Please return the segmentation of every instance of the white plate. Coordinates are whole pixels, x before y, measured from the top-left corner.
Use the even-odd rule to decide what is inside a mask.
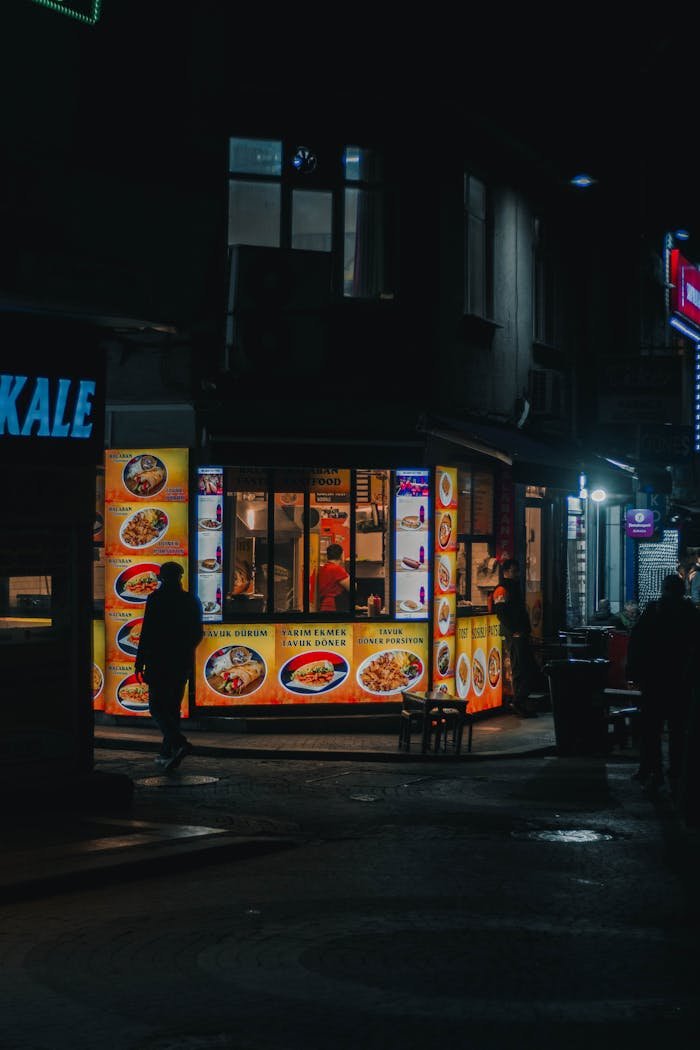
[[[203,573],[212,573],[221,571],[221,564],[217,561],[213,567],[208,567],[201,563],[200,564],[200,571]]]
[[[478,648],[474,653],[472,657],[472,682],[474,691],[477,696],[481,696],[485,687],[487,679],[487,674],[486,659],[482,649]],[[477,663],[480,667],[482,672],[482,681],[479,688],[477,678],[474,673],[474,667]]]
[[[247,696],[257,691],[265,682],[267,675],[267,665],[262,655],[257,651],[248,646],[232,645],[227,645],[214,652],[208,657],[204,669],[204,679],[209,689],[218,696],[223,696],[230,700],[233,706],[241,696]],[[222,689],[218,689],[210,683],[210,678],[215,675],[217,671],[228,670],[235,666],[230,659],[231,650],[246,649],[249,655],[248,660],[261,664],[262,670],[261,675],[246,685],[237,693],[229,693]]]
[[[150,453],[141,453],[130,460],[125,466],[122,473],[123,482],[128,491],[138,498],[152,498],[166,486],[168,474],[165,464],[160,458]],[[159,481],[149,487],[147,491],[139,491],[136,478],[140,472],[154,468],[160,470],[162,475]]]
[[[222,523],[210,518],[200,519],[198,524],[201,529],[205,531],[220,531],[222,527]]]
[[[458,696],[463,699],[467,697],[471,676],[471,671],[469,658],[465,653],[461,653],[458,658],[456,668],[456,673],[455,677]]]
[[[452,531],[454,527],[454,522],[450,513],[445,513],[441,515],[440,521],[438,524],[438,541],[440,548],[444,549],[448,547],[452,535]],[[446,523],[447,519],[449,519],[449,528],[443,530],[442,526],[444,521]]]
[[[425,668],[423,658],[409,648],[397,647],[376,652],[369,655],[359,666],[356,673],[356,678],[359,686],[366,691],[378,696],[386,696],[398,694],[404,690],[413,688],[423,675]],[[388,656],[394,653],[407,653],[416,661],[419,668],[418,672],[397,686],[383,690],[373,689],[363,683],[362,676],[373,662],[383,656]]]
[[[438,627],[441,634],[445,635],[449,629],[450,623],[450,608],[448,600],[444,598],[442,598],[438,606],[438,612],[437,617]]]
[[[104,685],[104,677],[100,668],[95,664],[93,664],[93,672],[96,683],[96,688],[93,688],[93,700],[97,699],[102,693]]]
[[[438,490],[441,504],[446,507],[451,505],[453,493],[453,485],[451,477],[447,472],[442,472],[438,485]]]
[[[405,600],[400,602],[399,607],[401,611],[417,614],[421,612],[423,608],[419,603],[412,600]]]
[[[437,574],[438,584],[439,587],[443,592],[448,591],[452,581],[452,572],[449,558],[443,555],[439,558]],[[440,576],[440,568],[443,567],[447,575],[447,582],[444,587]]]
[[[492,655],[497,661],[497,667],[498,669],[495,682],[491,680],[491,674],[488,678],[489,684],[493,689],[497,687],[501,677],[502,669],[502,658],[501,654],[496,646],[493,646],[489,653],[489,671]]]
[[[203,611],[204,615],[211,615],[218,614],[221,610],[221,605],[216,602],[208,602],[206,601],[202,603],[203,607]]]
[[[158,510],[165,520],[163,525],[157,532],[156,536],[144,543],[138,544],[129,543],[124,538],[124,534],[129,524],[141,515],[154,508],[144,508],[135,512],[125,519],[120,528],[119,535],[120,541],[125,547],[136,550],[144,549],[151,546],[159,541],[167,532],[169,525],[168,515],[164,511]]]
[[[409,524],[404,524],[403,518],[399,522],[399,526],[401,530],[413,532],[421,530],[422,524],[419,519],[415,524],[407,523]],[[406,517],[412,517],[411,515]],[[418,518],[417,514],[415,517]]]
[[[443,676],[447,675],[449,672],[449,645],[445,642],[441,642],[437,649],[436,662],[436,669],[437,673]],[[443,654],[447,654],[447,662],[444,671],[440,669],[441,657]]]
[[[332,690],[345,680],[349,671],[348,661],[338,653],[327,650],[315,650],[307,653],[297,653],[286,662],[279,671],[279,681],[283,688],[289,691],[302,694],[315,694]],[[293,672],[306,665],[323,660],[333,664],[334,669],[331,679],[325,682],[316,684],[306,684],[293,681]]]

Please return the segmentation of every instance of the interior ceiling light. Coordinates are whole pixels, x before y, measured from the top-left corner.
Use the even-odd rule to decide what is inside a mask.
[[[579,173],[570,179],[571,184],[579,188],[587,188],[594,184],[596,180],[588,174],[584,173]]]
[[[690,236],[689,230],[681,228],[675,231],[674,235],[676,240],[683,241],[687,241]]]

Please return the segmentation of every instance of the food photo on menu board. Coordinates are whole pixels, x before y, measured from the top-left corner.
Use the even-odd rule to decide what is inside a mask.
[[[105,453],[105,502],[110,503],[130,499],[138,503],[143,500],[162,502],[188,502],[188,460],[189,454],[187,449],[108,449]]]
[[[398,619],[427,618],[428,612],[426,601],[428,590],[430,549],[430,523],[429,475],[427,471],[397,471],[395,494],[395,601],[394,614]]]

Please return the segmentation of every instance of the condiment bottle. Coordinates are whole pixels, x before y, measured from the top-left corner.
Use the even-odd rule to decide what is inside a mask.
[[[423,505],[421,505],[419,511],[419,517],[421,524],[423,524],[425,519],[425,510]]]
[[[217,504],[216,509],[216,519],[218,523],[221,523],[222,519],[222,511],[221,504]]]
[[[421,606],[424,605],[425,601],[425,587],[421,586],[419,594],[419,598]]]
[[[425,560],[425,551],[424,546],[421,545],[419,551],[419,560],[421,564],[423,564]]]

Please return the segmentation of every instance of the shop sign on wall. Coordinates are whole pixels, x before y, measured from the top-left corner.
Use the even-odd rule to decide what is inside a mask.
[[[204,638],[197,649],[195,694],[198,707],[401,701],[402,689],[427,689],[427,624],[381,623],[317,623],[206,625]]]
[[[650,539],[654,534],[655,529],[654,514],[653,509],[641,508],[631,508],[626,510],[625,521],[625,532],[627,537],[634,539]]]

